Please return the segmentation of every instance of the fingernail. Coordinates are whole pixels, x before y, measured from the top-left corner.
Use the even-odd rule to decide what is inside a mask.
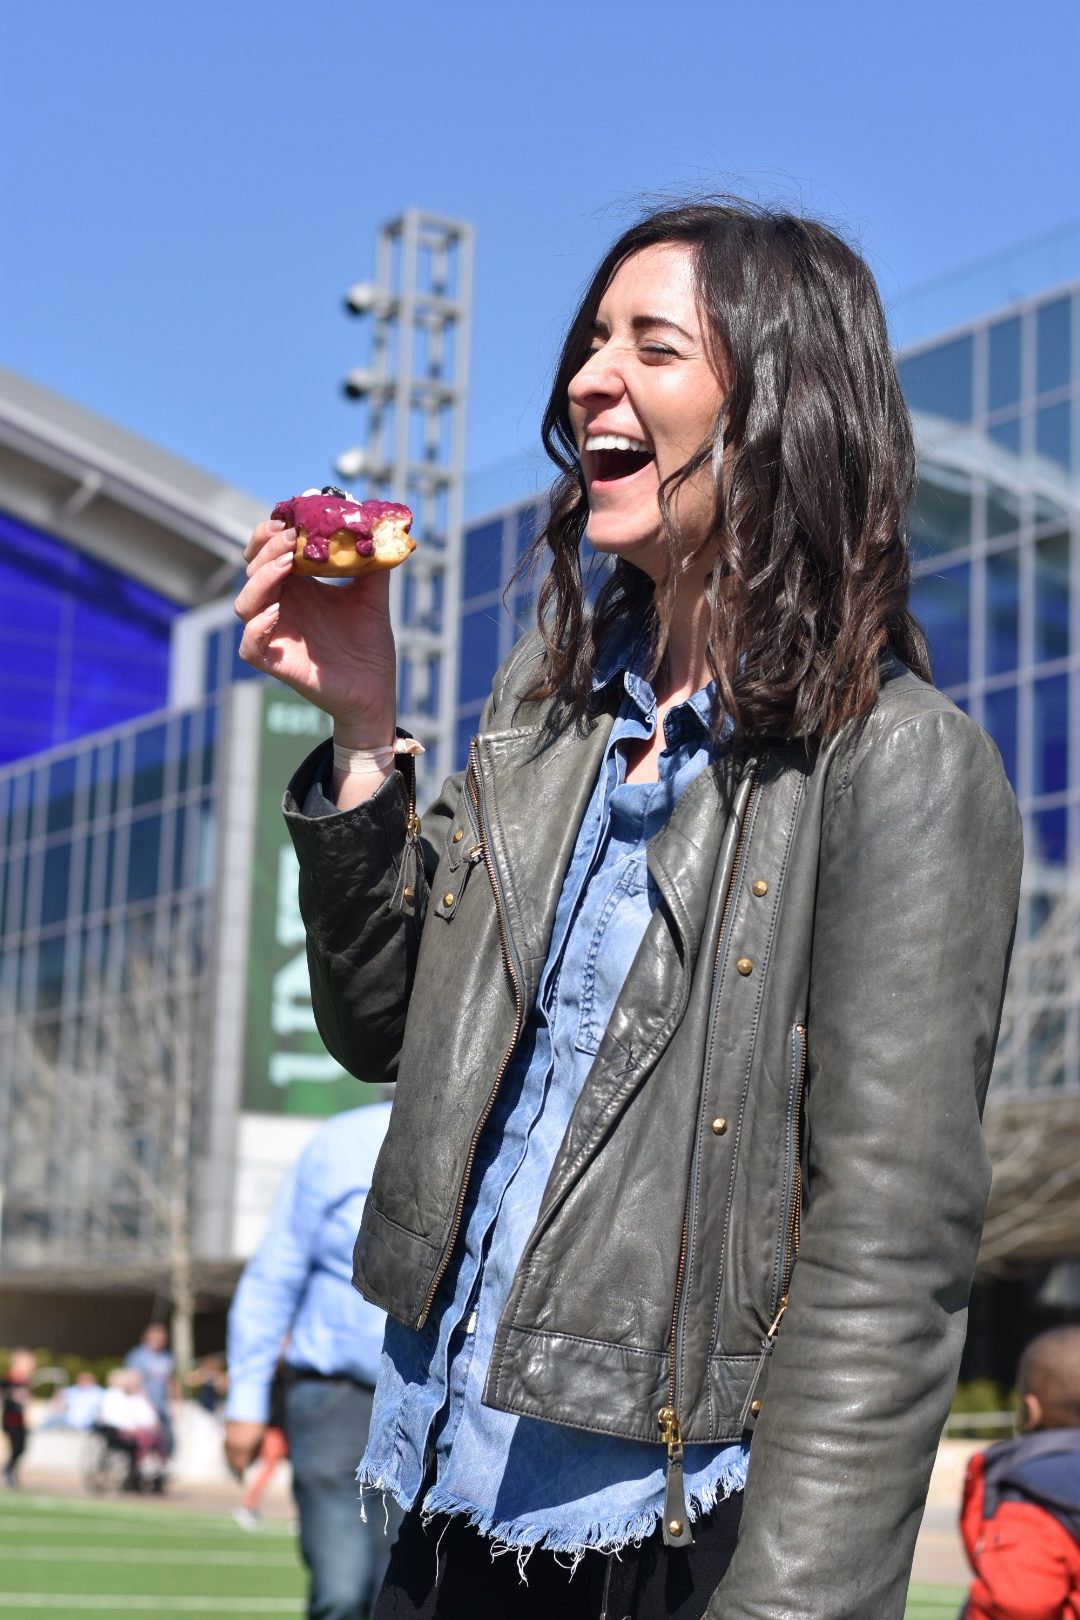
[[[291,568],[293,561],[293,553],[291,549],[274,559],[274,565],[283,570],[287,568]]]
[[[271,531],[276,532],[283,530],[286,526],[284,520],[270,520],[269,527]]]

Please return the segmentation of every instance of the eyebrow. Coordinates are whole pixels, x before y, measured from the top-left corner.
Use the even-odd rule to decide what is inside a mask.
[[[693,336],[672,319],[658,315],[642,314],[633,317],[630,324],[635,333],[649,329],[661,328],[680,333],[690,344],[695,341]],[[594,335],[605,335],[609,330],[605,322],[595,318],[591,327]]]

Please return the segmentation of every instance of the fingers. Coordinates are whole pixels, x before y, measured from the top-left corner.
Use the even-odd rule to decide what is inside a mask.
[[[295,530],[287,529],[265,544],[248,569],[249,580],[235,599],[234,608],[238,617],[245,622],[264,612],[271,602],[279,600],[282,587],[292,568],[295,539]],[[286,543],[285,536],[292,536],[292,543]]]
[[[241,660],[258,668],[268,668],[272,660],[270,646],[280,613],[280,602],[275,601],[260,613],[247,621],[238,649],[238,655]]]
[[[266,519],[259,523],[253,531],[244,551],[245,561],[251,561],[256,554],[272,535],[285,529],[285,525],[280,520]]]
[[[246,571],[247,576],[251,577],[258,568],[280,556],[294,553],[296,544],[297,532],[295,528],[283,528],[271,534],[249,559]]]

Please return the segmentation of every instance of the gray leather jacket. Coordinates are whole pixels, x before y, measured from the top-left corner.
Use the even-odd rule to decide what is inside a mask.
[[[933,1457],[955,1381],[990,1174],[979,1119],[991,1067],[1018,899],[1022,844],[1018,812],[993,743],[944,697],[890,658],[871,718],[810,754],[799,743],[771,746],[739,764],[730,756],[692,782],[647,853],[660,898],[568,1127],[498,1332],[484,1399],[499,1409],[668,1446],[677,1476],[682,1441],[720,1443],[755,1430],[738,1550],[708,1612],[725,1620],[852,1617],[899,1620]],[[527,637],[498,674],[465,775],[451,778],[418,829],[398,777],[363,806],[323,821],[298,813],[326,755],[311,756],[284,803],[298,855],[316,1015],[327,1048],[358,1077],[399,1080],[394,1109],[357,1240],[355,1282],[367,1297],[416,1329],[426,1322],[454,1246],[476,1143],[536,993],[563,879],[618,701],[609,687],[590,727],[552,726],[549,707],[518,700],[539,646]]]

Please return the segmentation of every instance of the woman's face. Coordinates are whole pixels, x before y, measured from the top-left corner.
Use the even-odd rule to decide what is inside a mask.
[[[623,557],[656,579],[668,566],[657,494],[662,480],[686,464],[713,432],[724,393],[708,353],[695,298],[693,250],[681,244],[662,244],[639,250],[619,267],[606,289],[597,311],[590,355],[569,384],[569,409],[588,492],[590,511],[587,535],[595,549]],[[708,465],[674,493],[671,505],[680,535],[692,546],[707,538],[715,504],[711,471]]]

